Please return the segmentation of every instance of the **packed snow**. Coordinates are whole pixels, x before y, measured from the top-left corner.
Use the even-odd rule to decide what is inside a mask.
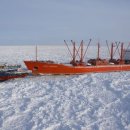
[[[39,76],[35,77],[31,76],[21,79],[8,80],[8,81],[0,83],[0,129],[3,130],[130,130],[130,72],[116,72],[114,73],[97,73],[81,75],[63,76]],[[0,46],[0,62],[5,62],[11,64],[21,64],[25,68],[23,60],[35,60],[35,46]],[[43,60],[54,60],[57,62],[62,62],[66,63],[69,62],[70,58],[65,47],[66,46],[55,46],[38,46],[38,59]],[[97,49],[93,46],[88,50],[88,54],[86,58],[95,57]],[[108,57],[107,49],[104,46],[101,53],[103,58]]]

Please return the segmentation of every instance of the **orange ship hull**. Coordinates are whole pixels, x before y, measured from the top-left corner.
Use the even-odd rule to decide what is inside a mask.
[[[130,71],[130,64],[126,65],[128,64],[118,65],[107,65],[91,66],[73,66],[70,64],[64,64],[52,63],[41,61],[24,61],[24,62],[26,65],[28,69],[32,71],[32,73],[41,74],[77,74],[94,73],[110,72],[123,71]]]

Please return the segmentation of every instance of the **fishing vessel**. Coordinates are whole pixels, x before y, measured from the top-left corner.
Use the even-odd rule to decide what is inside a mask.
[[[71,52],[69,47],[65,40],[64,39],[65,44],[67,47],[71,57],[72,57],[72,60],[68,63],[67,64],[63,63],[57,63],[53,61],[41,61],[37,60],[37,46],[36,49],[36,60],[28,60],[24,61],[25,65],[27,66],[28,70],[31,70],[33,74],[56,74],[54,75],[65,74],[69,75],[72,74],[76,74],[95,73],[109,72],[126,71],[130,71],[130,51],[128,51],[129,46],[129,44],[125,50],[124,47],[124,43],[118,43],[116,42],[111,44],[111,47],[109,47],[107,40],[106,42],[110,56],[111,57],[107,60],[108,59],[101,59],[100,56],[100,45],[98,42],[97,51],[97,58],[93,59],[89,59],[86,63],[84,60],[86,54],[91,42],[91,38],[89,42],[87,45],[85,51],[84,48],[84,44],[83,39],[81,42],[79,47],[77,49],[75,42],[71,40],[73,47],[73,51]],[[114,58],[115,51],[119,53],[119,58],[117,59]],[[126,54],[129,58],[127,60],[126,56]],[[78,59],[76,58],[79,57]]]
[[[0,64],[0,82],[11,79],[20,78],[22,78],[28,75],[28,72],[21,69],[21,65],[14,65]]]
[[[9,80],[9,79],[22,78],[26,77],[28,74],[29,73],[21,72],[16,72],[15,70],[15,72],[1,71],[0,72],[0,82],[3,81]]]

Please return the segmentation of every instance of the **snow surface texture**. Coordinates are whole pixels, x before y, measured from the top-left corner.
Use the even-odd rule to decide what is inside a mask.
[[[28,77],[23,79],[19,79],[11,80],[4,82],[0,83],[0,129],[3,130],[130,130],[130,72],[117,72],[115,73],[98,73],[81,75],[65,76],[48,76]],[[0,62],[17,63],[21,63],[25,68],[23,61],[25,59],[34,59],[35,55],[34,54],[35,48],[32,46],[0,46]],[[61,46],[39,46],[39,59],[44,60],[54,60],[58,62],[69,62],[69,57],[66,53],[65,47]],[[108,55],[105,49],[103,49],[104,57]],[[90,51],[89,55],[93,53],[96,57],[96,50],[94,51]]]

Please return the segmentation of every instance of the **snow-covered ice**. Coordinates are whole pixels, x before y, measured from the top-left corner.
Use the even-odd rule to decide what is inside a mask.
[[[63,76],[48,76],[28,77],[23,79],[19,79],[11,80],[4,82],[0,83],[0,129],[3,130],[130,130],[130,72],[117,72],[115,73],[97,73],[81,75]],[[35,59],[35,46],[0,46],[0,62],[14,63],[21,64],[25,67],[23,60]],[[40,46],[38,50],[38,58],[41,60],[54,60],[58,62],[68,62],[70,57],[66,54],[68,50],[63,46]],[[89,51],[89,56],[92,55],[96,56],[96,50],[94,51]],[[109,55],[106,52],[105,47],[102,52],[104,57]]]

